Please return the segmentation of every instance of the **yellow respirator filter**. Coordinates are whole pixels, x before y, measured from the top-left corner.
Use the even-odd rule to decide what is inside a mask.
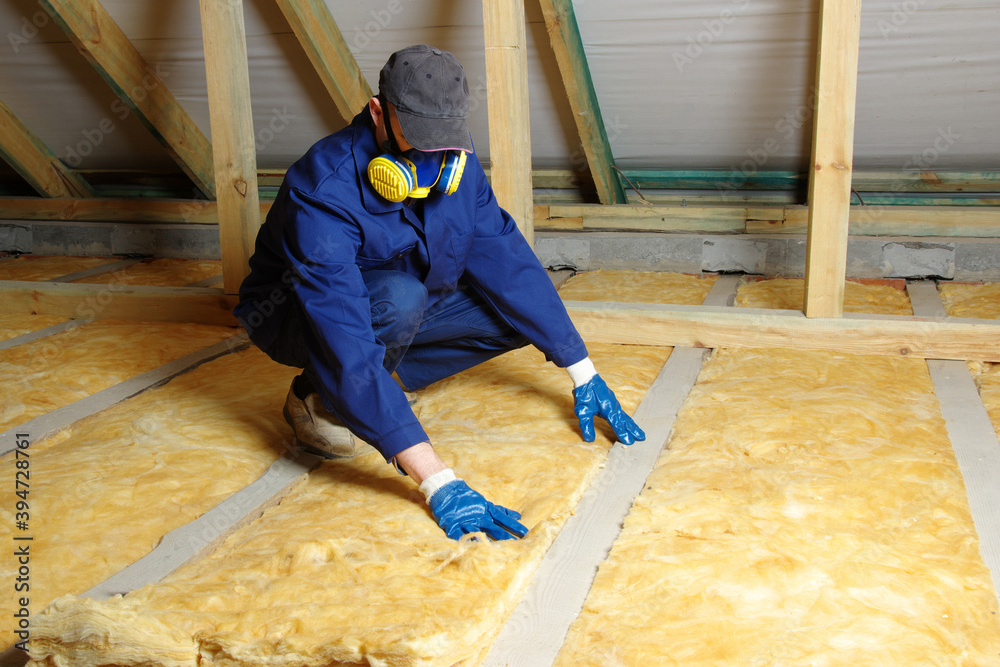
[[[369,164],[367,170],[368,179],[378,194],[392,202],[401,202],[408,197],[425,198],[434,190],[450,195],[456,191],[465,167],[467,156],[464,151],[446,151],[439,157],[437,152],[409,151],[414,160],[407,157],[384,154],[373,159]]]

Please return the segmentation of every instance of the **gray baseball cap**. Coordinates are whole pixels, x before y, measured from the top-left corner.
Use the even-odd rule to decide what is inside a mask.
[[[423,44],[403,48],[391,55],[381,71],[379,81],[379,95],[394,105],[405,139],[415,148],[426,151],[441,150],[461,150],[472,153],[473,147],[466,120],[470,105],[469,87],[463,68],[452,53]]]

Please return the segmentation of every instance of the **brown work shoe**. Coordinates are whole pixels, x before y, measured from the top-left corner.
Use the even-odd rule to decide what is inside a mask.
[[[299,445],[306,451],[327,458],[351,458],[357,454],[358,444],[364,442],[354,436],[348,428],[340,424],[339,420],[324,407],[318,393],[310,393],[304,400],[297,397],[290,388],[283,411],[284,418],[292,428]]]

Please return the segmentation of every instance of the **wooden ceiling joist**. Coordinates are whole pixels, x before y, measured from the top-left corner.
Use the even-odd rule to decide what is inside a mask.
[[[222,2],[215,0],[199,0],[206,65],[210,117],[213,139],[214,167],[224,284],[226,294],[236,294],[244,278],[249,272],[249,261],[261,221],[256,162],[256,154],[250,92],[245,26],[242,0]]]
[[[589,67],[574,10],[572,0],[539,0],[550,40],[566,91],[573,116],[575,120],[583,152],[592,176],[599,200],[603,204],[627,204],[627,197],[619,176],[614,167],[614,161]]]
[[[0,100],[0,157],[5,161],[41,196],[50,198],[67,197],[90,197],[94,194],[89,184],[81,177],[61,162],[54,153]]]
[[[809,191],[809,214],[805,276],[804,312],[810,317],[841,317],[843,310],[843,286],[846,273],[853,160],[853,151],[858,61],[859,57],[861,0],[821,0],[815,94],[816,98]]]
[[[40,4],[51,14],[79,51],[85,57],[190,178],[198,190],[208,198],[214,198],[215,189],[212,162],[211,144],[166,86],[154,67],[143,58],[103,7],[98,0],[38,0]]]
[[[324,0],[276,0],[296,36],[343,118],[349,121],[359,112],[372,96],[372,91],[334,20]]]

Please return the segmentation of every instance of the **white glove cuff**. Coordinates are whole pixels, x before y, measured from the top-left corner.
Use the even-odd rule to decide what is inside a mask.
[[[582,360],[567,367],[566,368],[573,382],[575,387],[580,387],[594,377],[597,373],[593,363],[588,356]]]
[[[435,492],[447,484],[458,479],[451,468],[447,468],[428,477],[420,484],[419,489],[424,495],[428,502]]]

